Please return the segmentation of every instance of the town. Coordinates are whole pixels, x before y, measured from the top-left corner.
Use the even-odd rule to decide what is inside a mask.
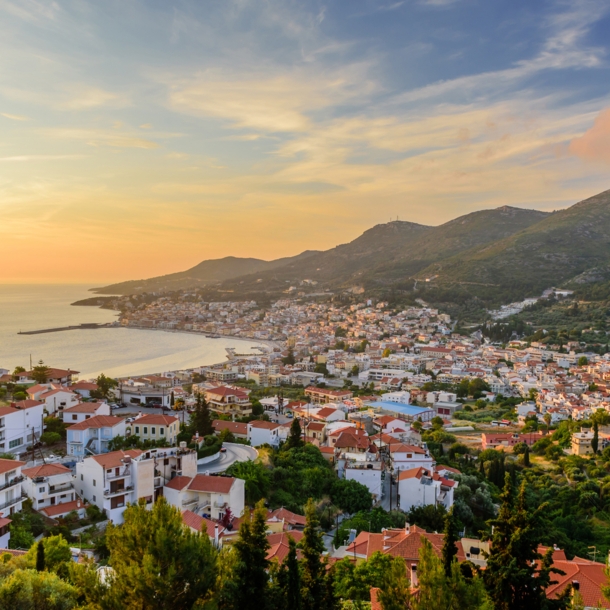
[[[549,566],[568,574],[546,589],[548,599],[558,599],[567,591],[586,597],[587,605],[609,607],[602,593],[606,583],[604,556],[610,549],[610,523],[604,523],[606,470],[610,455],[610,356],[584,352],[576,340],[563,347],[514,339],[503,345],[490,343],[478,332],[458,334],[450,317],[424,305],[397,311],[372,300],[344,305],[280,300],[263,312],[254,302],[198,303],[161,298],[150,304],[122,308],[121,325],[233,335],[259,342],[256,353],[240,354],[229,348],[225,362],[128,378],[79,380],[77,371],[51,368],[42,362],[32,368],[0,369],[0,469],[4,478],[0,493],[0,552],[15,558],[32,555],[32,548],[60,535],[74,562],[89,562],[108,577],[107,528],[122,527],[134,505],[152,511],[160,503],[176,508],[185,528],[208,538],[214,550],[240,549],[238,541],[252,514],[262,514],[267,564],[288,562],[310,524],[316,524],[320,560],[329,565],[364,565],[378,554],[403,558],[415,570],[423,552],[443,555],[443,530],[453,523],[462,531],[455,541],[455,559],[487,571],[494,536],[486,523],[497,516],[504,486],[520,478],[542,498],[545,484],[579,495],[590,491],[588,506],[577,500],[579,520],[595,514],[598,521],[575,537],[560,516],[532,550],[541,556],[550,548]],[[377,603],[375,586],[354,601]],[[419,589],[413,572],[409,589]]]

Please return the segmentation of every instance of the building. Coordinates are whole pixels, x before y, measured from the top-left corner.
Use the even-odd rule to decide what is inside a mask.
[[[119,417],[98,415],[82,421],[67,428],[67,454],[73,456],[81,458],[87,455],[93,455],[109,452],[108,444],[112,439],[118,436],[125,436],[126,432],[126,426],[125,419]]]
[[[110,416],[111,414],[111,409],[108,403],[102,402],[83,402],[71,407],[65,408],[61,414],[61,417],[66,424],[70,424],[79,423],[85,420],[99,415]]]
[[[202,373],[208,381],[214,381],[218,382],[225,383],[237,380],[239,376],[237,371],[234,371],[229,369],[225,369],[203,368]]]
[[[22,483],[23,479],[22,472],[22,468],[26,463],[20,461],[0,458],[0,518],[5,518],[17,512],[21,511],[24,497],[22,489]]]
[[[373,496],[374,501],[380,500],[383,494],[383,482],[385,475],[382,462],[377,460],[363,460],[347,459],[345,463],[343,472],[346,480],[353,480],[365,485]]]
[[[312,402],[316,404],[325,404],[331,402],[339,402],[353,398],[353,393],[348,390],[332,390],[324,388],[308,387],[305,390],[305,395],[310,397]]]
[[[429,421],[435,416],[435,410],[425,407],[419,407],[414,405],[396,402],[392,401],[381,400],[366,404],[380,415],[387,414],[402,419],[408,422],[416,421],[420,421],[424,422]]]
[[[592,442],[594,437],[594,434],[592,430],[583,431],[581,428],[581,431],[573,433],[571,439],[571,453],[574,455],[589,455],[593,454]]]
[[[45,383],[57,384],[62,385],[70,385],[79,372],[75,371],[52,368],[49,367],[47,371],[47,378]],[[20,385],[29,385],[37,383],[32,376],[34,371],[24,371],[16,374],[16,383]]]
[[[9,546],[10,540],[10,525],[13,521],[11,519],[0,517],[0,556],[4,554],[5,550],[7,550]]]
[[[458,482],[443,477],[433,470],[420,467],[398,472],[398,479],[399,508],[406,513],[413,507],[442,504],[448,511],[454,504],[454,491],[457,487]]]
[[[241,439],[246,440],[248,437],[248,427],[246,423],[228,421],[224,420],[214,420],[212,423],[214,429],[214,433],[218,435],[225,430],[227,430],[237,439]]]
[[[24,478],[22,488],[25,494],[32,500],[34,509],[41,511],[49,507],[54,507],[54,517],[58,517],[71,512],[73,504],[77,499],[76,493],[73,483],[73,477],[70,469],[60,464],[43,464],[43,465],[25,469],[22,472]],[[81,517],[84,513],[84,506],[81,506]]]
[[[163,493],[169,503],[181,510],[188,510],[199,515],[216,520],[222,519],[229,509],[232,515],[240,517],[244,511],[245,503],[245,483],[242,479],[220,476],[212,476],[201,474],[194,476],[177,476],[165,485]]]
[[[99,389],[97,383],[84,381],[78,381],[70,386],[70,390],[79,394],[83,398],[87,398],[87,399],[91,397],[91,392],[97,391]]]
[[[245,391],[225,386],[221,386],[204,390],[205,398],[209,405],[209,409],[225,415],[236,415],[240,417],[251,414],[252,410],[248,395]]]
[[[178,418],[172,416],[166,415],[148,414],[137,417],[131,424],[126,426],[126,432],[139,437],[141,440],[162,441],[168,445],[175,445],[179,429],[179,422]]]
[[[0,407],[0,452],[8,452],[17,455],[25,451],[35,439],[39,439],[44,430],[44,403],[38,401],[26,400],[14,403],[9,407]]]
[[[121,450],[89,457],[76,464],[76,477],[75,484],[77,493],[85,500],[98,506],[115,523],[122,523],[124,511],[128,503],[135,503],[144,498],[148,508],[152,507],[154,501],[163,494],[163,487],[174,478],[193,477],[197,472],[197,457],[195,452],[184,447],[143,450],[135,449],[125,451]]]
[[[391,457],[394,468],[398,470],[407,470],[419,467],[430,469],[434,466],[435,462],[434,458],[426,448],[413,445],[410,445],[399,442],[394,443],[390,442],[387,446],[387,451]]]
[[[536,442],[541,439],[543,435],[537,432],[535,433],[527,433],[523,434],[513,433],[483,433],[481,436],[483,450],[490,448],[496,449],[506,447],[511,447],[518,443],[524,443],[531,447]]]
[[[266,444],[276,447],[279,446],[280,440],[279,432],[280,428],[280,424],[261,420],[253,420],[247,424],[247,437],[253,447],[257,447]]]

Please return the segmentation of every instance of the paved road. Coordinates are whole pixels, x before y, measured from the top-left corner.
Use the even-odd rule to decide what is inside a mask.
[[[219,458],[212,462],[198,465],[198,473],[210,472],[210,474],[221,473],[227,470],[233,463],[255,460],[258,456],[257,450],[248,446],[235,443],[224,443],[224,447],[228,450],[224,453],[221,453]]]

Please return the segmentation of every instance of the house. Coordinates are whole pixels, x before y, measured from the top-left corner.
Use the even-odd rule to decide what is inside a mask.
[[[91,392],[98,391],[98,387],[97,383],[93,382],[83,381],[78,381],[70,386],[70,389],[74,392],[78,394],[83,398],[91,398]]]
[[[197,474],[193,476],[184,475],[175,477],[164,486],[163,493],[168,502],[181,510],[189,510],[199,515],[206,516],[215,520],[222,519],[229,508],[233,515],[239,516],[243,513],[245,504],[245,480],[229,477]]]
[[[593,454],[592,442],[594,437],[594,434],[592,430],[583,431],[581,428],[581,431],[573,433],[571,439],[571,453],[574,455],[589,455]]]
[[[306,437],[316,444],[320,445],[325,442],[326,438],[326,424],[322,422],[310,421],[305,424]]]
[[[48,367],[46,383],[65,385],[72,383],[74,377],[78,375],[79,371],[71,371],[70,369],[66,370]],[[33,377],[33,371],[24,371],[16,374],[16,383],[20,385],[31,385],[36,383]]]
[[[328,423],[338,421],[342,421],[346,419],[346,413],[340,409],[335,408],[328,406],[320,409],[311,409],[309,416],[311,418],[319,421]]]
[[[251,405],[248,395],[245,391],[225,386],[221,386],[210,389],[204,389],[205,398],[209,405],[210,409],[219,413],[226,415],[237,415],[241,417],[251,414]]]
[[[253,420],[247,424],[248,435],[247,437],[253,447],[257,447],[266,444],[276,447],[279,446],[280,441],[279,434],[280,424],[261,420]]]
[[[538,433],[527,433],[523,434],[513,433],[483,433],[481,436],[483,450],[490,448],[497,449],[495,448],[511,447],[518,443],[524,443],[531,447],[536,442],[541,439],[543,435],[537,432]]]
[[[294,513],[283,507],[282,507],[273,511],[269,511],[268,515],[267,522],[274,521],[281,521],[283,526],[281,530],[303,530],[306,524],[306,519],[304,516]]]
[[[2,556],[9,546],[10,540],[10,525],[13,521],[11,519],[0,517],[0,556]]]
[[[129,425],[126,426],[126,432],[138,436],[141,440],[162,441],[168,445],[175,444],[179,431],[179,421],[177,417],[166,415],[148,414],[139,416]]]
[[[329,434],[329,444],[342,453],[363,453],[369,450],[370,444],[370,440],[366,431],[353,427],[342,429]]]
[[[61,417],[66,424],[70,424],[79,423],[85,420],[99,415],[110,416],[111,414],[111,409],[108,403],[102,402],[84,402],[65,409],[61,413]]]
[[[294,530],[293,531],[287,532],[272,533],[267,535],[267,539],[269,546],[266,559],[270,561],[276,560],[281,565],[288,555],[290,547],[288,542],[292,538],[297,543],[299,543],[303,537],[303,532]]]
[[[423,467],[428,469],[433,467],[435,462],[434,458],[427,449],[418,446],[405,444],[400,442],[395,443],[388,443],[387,450],[391,458],[395,469],[403,470],[407,470],[418,467]]]
[[[353,480],[358,482],[367,487],[375,501],[380,499],[383,495],[383,489],[384,471],[383,464],[380,460],[372,459],[361,460],[349,459],[345,461],[343,472],[346,480]]]
[[[11,407],[0,407],[0,452],[9,452],[17,455],[25,451],[35,439],[39,439],[44,430],[44,403],[37,401],[26,400],[15,403],[11,403]]]
[[[316,404],[334,402],[339,402],[353,398],[353,393],[348,390],[332,390],[324,388],[308,387],[305,390],[305,395],[310,397],[312,402]]]
[[[56,518],[70,512],[77,497],[73,482],[73,476],[70,469],[60,464],[45,464],[22,470],[23,477],[22,490],[32,500],[34,509],[41,511],[50,506],[60,511],[53,514]],[[84,516],[84,504],[81,502],[80,511],[80,516]]]
[[[94,455],[109,452],[108,443],[114,438],[118,436],[125,436],[126,432],[126,428],[125,419],[121,417],[97,415],[70,426],[67,430],[67,453],[69,455],[81,458],[88,454]]]
[[[51,415],[55,415],[62,412],[66,408],[76,405],[80,402],[80,396],[66,388],[52,388],[52,387],[44,392],[39,394],[37,399],[44,402],[47,413]]]
[[[372,423],[377,430],[382,433],[405,432],[410,429],[410,423],[406,422],[391,415],[383,415],[375,418]]]
[[[175,478],[192,477],[197,473],[197,453],[187,448],[184,443],[181,447],[158,448],[147,450],[133,449],[125,451],[121,450],[103,454],[86,457],[76,464],[76,472],[75,485],[78,495],[85,500],[97,505],[114,523],[119,524],[123,522],[123,513],[128,503],[135,503],[144,498],[147,508],[151,508],[154,501],[163,494],[163,486]]]
[[[225,531],[225,527],[219,523],[203,517],[189,510],[184,510],[182,513],[182,519],[184,524],[196,533],[207,534],[211,542],[218,548],[220,545],[221,536]]]
[[[432,469],[419,467],[400,471],[398,477],[399,508],[406,513],[413,507],[442,504],[448,511],[454,504],[454,491],[458,485],[457,481],[444,478]]]
[[[22,483],[23,479],[22,472],[22,468],[26,463],[20,461],[0,458],[0,516],[5,518],[17,512],[21,511],[24,497],[22,489]]]
[[[248,428],[246,423],[236,422],[221,420],[214,420],[212,423],[215,435],[219,435],[222,431],[227,430],[233,434],[236,439],[242,439],[246,440],[248,436]]]

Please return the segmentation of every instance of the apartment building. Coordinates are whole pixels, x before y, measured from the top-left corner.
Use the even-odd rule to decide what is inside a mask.
[[[155,500],[163,494],[163,487],[175,478],[180,479],[186,477],[190,479],[197,474],[197,454],[182,443],[181,447],[145,450],[134,449],[125,451],[121,450],[99,455],[87,457],[76,465],[76,489],[81,498],[98,506],[116,524],[123,523],[123,513],[128,503],[136,503],[141,499],[145,499],[147,507],[151,508]]]
[[[86,455],[99,454],[108,452],[108,443],[114,438],[118,436],[125,436],[126,432],[126,426],[125,419],[120,417],[97,415],[73,425],[67,429],[67,454],[78,458],[82,458]]]
[[[237,478],[199,474],[195,476],[177,476],[166,484],[163,492],[168,502],[181,510],[189,510],[197,514],[217,520],[222,519],[229,508],[233,516],[241,517],[245,506],[245,481]]]
[[[203,389],[205,398],[209,405],[210,409],[219,413],[226,415],[235,415],[242,416],[251,414],[252,410],[248,395],[245,391],[225,386],[221,386],[209,389]]]
[[[79,513],[79,516],[84,516],[84,504],[80,502],[77,507],[77,497],[73,482],[73,476],[70,469],[60,464],[45,464],[22,470],[23,477],[22,490],[32,501],[35,509],[55,518],[62,517],[74,510]],[[50,508],[50,515],[45,512]]]
[[[179,422],[178,418],[172,416],[166,415],[149,414],[137,417],[133,423],[126,425],[126,433],[138,436],[141,440],[160,441],[172,445],[176,443],[177,436],[179,432]]]
[[[111,409],[108,403],[102,402],[83,402],[63,410],[61,417],[66,424],[73,424],[82,422],[93,417],[102,415],[107,416],[111,416]]]
[[[454,491],[457,487],[458,482],[443,477],[431,469],[420,467],[402,471],[398,475],[399,508],[406,513],[413,507],[442,504],[448,511],[454,503]]]
[[[12,403],[10,407],[0,407],[0,452],[8,452],[18,455],[26,450],[28,446],[32,444],[34,438],[39,439],[44,430],[44,403],[37,401],[26,400],[16,403]]]
[[[5,518],[17,512],[21,511],[24,497],[22,489],[22,480],[23,482],[22,468],[26,463],[20,461],[0,458],[0,516]]]

